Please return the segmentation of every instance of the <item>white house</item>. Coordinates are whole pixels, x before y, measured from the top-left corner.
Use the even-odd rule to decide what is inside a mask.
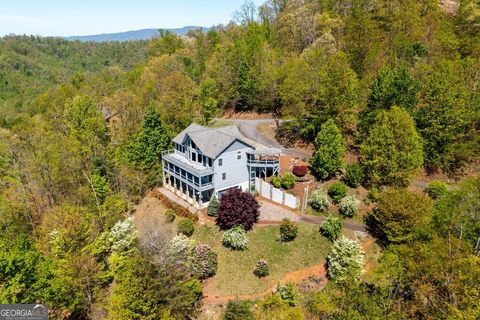
[[[257,149],[244,138],[235,126],[228,126],[216,128],[210,128],[195,124],[191,124],[173,139],[174,149],[162,153],[163,167],[163,178],[164,186],[185,199],[193,205],[202,208],[209,202],[213,195],[220,197],[225,192],[232,188],[240,188],[245,191],[251,191],[254,186],[254,177],[266,177],[278,174],[279,170],[279,160],[280,150],[273,148]]]

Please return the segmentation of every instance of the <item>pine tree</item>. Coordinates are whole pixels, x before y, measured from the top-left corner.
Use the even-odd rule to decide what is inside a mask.
[[[207,211],[209,216],[213,216],[216,217],[217,215],[217,211],[219,204],[217,197],[214,195],[213,195],[210,201],[208,206],[208,210]]]

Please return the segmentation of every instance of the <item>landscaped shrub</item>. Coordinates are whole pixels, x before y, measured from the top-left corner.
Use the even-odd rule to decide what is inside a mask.
[[[272,185],[276,188],[281,188],[281,178],[277,176],[273,176],[271,179],[271,181]]]
[[[346,166],[346,172],[343,178],[343,181],[349,186],[353,188],[355,188],[359,187],[363,179],[363,171],[361,165],[357,163],[353,164],[350,164]]]
[[[377,187],[372,187],[370,191],[368,193],[366,199],[371,202],[377,202],[378,198],[380,193]]]
[[[189,219],[182,219],[177,222],[177,232],[181,234],[183,234],[189,237],[193,234],[194,230],[193,222]]]
[[[257,222],[259,217],[259,210],[260,206],[257,200],[249,193],[241,191],[240,189],[235,188],[230,190],[222,196],[217,212],[219,213],[215,223],[223,230],[227,230],[239,225],[243,226],[245,230],[251,230],[253,224]]]
[[[364,252],[358,240],[352,240],[344,237],[335,241],[332,247],[332,250],[327,258],[328,272],[329,278],[336,282],[340,283],[358,280],[363,271],[364,259]]]
[[[276,287],[273,291],[274,294],[278,294],[281,298],[281,299],[285,301],[291,306],[295,306],[297,299],[294,288],[294,286],[291,282],[286,284],[281,284]]]
[[[328,207],[330,204],[327,194],[322,190],[318,189],[320,190],[317,190],[313,191],[309,201],[309,204],[314,210],[319,211],[325,211]]]
[[[169,256],[179,263],[188,264],[191,262],[193,254],[193,250],[195,246],[195,241],[190,239],[183,234],[178,234],[171,240],[169,244],[168,251]]]
[[[267,261],[264,259],[260,259],[257,263],[253,272],[258,278],[264,277],[269,275],[269,269]]]
[[[288,242],[294,240],[297,236],[298,232],[298,228],[290,219],[286,218],[284,219],[283,219],[281,224],[280,227],[280,238],[282,242]]]
[[[193,252],[192,263],[192,274],[200,279],[205,279],[210,277],[216,274],[218,262],[217,254],[212,250],[210,246],[206,244],[202,244],[194,248]]]
[[[290,173],[287,173],[281,176],[281,186],[285,189],[291,189],[295,185],[296,179],[294,175]]]
[[[339,238],[342,232],[343,223],[341,219],[339,218],[330,216],[327,219],[321,226],[320,229],[321,234],[329,240],[333,242]]]
[[[228,302],[225,313],[223,319],[226,320],[254,320],[254,316],[251,310],[251,305],[252,304],[247,301],[238,301],[232,300]]]
[[[353,217],[354,215],[358,210],[359,201],[352,195],[353,196],[348,196],[340,200],[339,208],[339,212],[344,216],[349,217]]]
[[[432,199],[437,200],[448,192],[448,188],[446,184],[440,181],[434,181],[430,182],[425,190],[425,191]]]
[[[174,221],[176,217],[175,212],[171,209],[167,209],[165,213],[166,218],[167,222],[172,223],[174,222],[172,221]]]
[[[207,214],[210,216],[214,216],[215,218],[218,214],[217,212],[219,204],[217,197],[214,195],[213,195],[208,205]]]
[[[300,177],[301,177],[305,176],[308,172],[308,167],[306,166],[294,166],[292,172],[295,176]]]
[[[335,203],[338,203],[341,199],[345,197],[347,193],[347,186],[342,182],[335,182],[330,186],[328,190],[328,194],[332,199]]]
[[[235,250],[245,250],[248,246],[248,239],[247,234],[243,227],[240,225],[237,226],[224,232],[222,242],[225,247],[227,247],[231,248]]]

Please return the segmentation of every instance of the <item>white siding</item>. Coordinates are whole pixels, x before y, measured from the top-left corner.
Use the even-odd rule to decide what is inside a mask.
[[[243,190],[248,190],[249,173],[247,166],[247,157],[246,152],[251,149],[250,147],[240,141],[236,140],[221,154],[214,160],[214,184],[216,192],[235,186],[241,186]],[[222,174],[226,173],[226,179],[222,181]],[[219,166],[219,160],[222,159],[222,166]],[[238,159],[237,155],[240,155],[240,159]]]

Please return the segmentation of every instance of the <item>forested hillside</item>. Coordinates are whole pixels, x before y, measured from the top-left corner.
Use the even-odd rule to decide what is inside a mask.
[[[170,255],[158,233],[148,245],[137,241],[130,216],[133,205],[151,188],[161,184],[161,151],[170,148],[170,138],[194,121],[207,125],[225,110],[271,112],[290,120],[277,131],[278,139],[290,143],[301,141],[318,145],[340,135],[348,142],[347,149],[359,159],[364,185],[371,190],[378,207],[372,215],[383,251],[378,267],[363,280],[334,284],[297,302],[296,306],[275,301],[264,301],[257,314],[259,319],[271,319],[276,312],[281,319],[474,319],[480,317],[480,215],[480,181],[464,176],[478,169],[480,138],[480,6],[477,0],[461,0],[456,13],[446,13],[435,0],[349,0],[270,0],[256,9],[249,1],[235,14],[237,22],[202,32],[194,31],[184,38],[168,32],[148,42],[88,43],[30,37],[3,37],[0,46],[0,303],[48,303],[53,318],[87,319],[187,319],[197,314],[201,303],[201,281]],[[468,180],[452,187],[434,201],[422,195],[412,196],[402,190],[422,170]],[[311,164],[319,180],[331,178],[331,173],[321,168],[327,158],[317,151]],[[424,211],[410,216],[411,202],[416,200]],[[414,228],[409,228],[395,220],[400,211]],[[115,115],[116,121],[106,121],[105,115]]]

